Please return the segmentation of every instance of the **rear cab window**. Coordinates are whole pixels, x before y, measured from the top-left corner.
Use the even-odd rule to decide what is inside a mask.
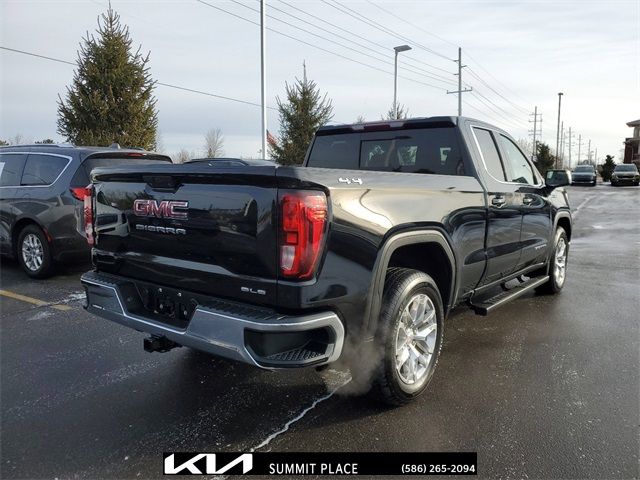
[[[452,127],[402,129],[388,131],[354,132],[318,135],[313,143],[307,163],[308,167],[397,172],[451,175],[467,175],[456,130]]]

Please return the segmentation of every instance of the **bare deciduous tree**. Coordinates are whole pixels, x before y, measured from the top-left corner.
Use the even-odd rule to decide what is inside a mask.
[[[359,115],[358,116],[355,121],[355,123],[365,123],[366,121],[366,120],[363,114]]]
[[[224,156],[224,138],[220,129],[210,129],[205,135],[205,156],[211,158],[216,158]]]
[[[193,152],[189,152],[186,148],[182,148],[178,153],[173,156],[174,160],[174,163],[183,163],[195,157],[195,155]]]

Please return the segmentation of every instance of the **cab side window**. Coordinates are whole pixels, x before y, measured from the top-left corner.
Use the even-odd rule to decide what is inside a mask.
[[[507,179],[505,171],[496,145],[492,133],[488,130],[480,128],[473,128],[474,134],[477,140],[483,160],[487,170],[491,176],[500,181],[506,181]]]
[[[533,185],[537,183],[533,171],[526,158],[512,140],[502,134],[498,136],[500,144],[505,157],[505,161],[508,166],[508,181],[518,183]]]
[[[0,154],[0,186],[16,186],[20,185],[20,180],[27,156],[26,154],[18,153],[10,153],[8,154]]]

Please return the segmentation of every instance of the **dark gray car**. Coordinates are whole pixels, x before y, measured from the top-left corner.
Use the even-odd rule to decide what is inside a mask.
[[[79,147],[55,145],[12,146],[0,148],[0,254],[14,256],[28,275],[37,278],[43,278],[53,274],[56,262],[88,261],[90,249],[83,234],[83,208],[85,192],[91,170],[96,167],[122,164],[171,162],[169,157],[140,150],[97,147]]]
[[[572,175],[572,184],[585,184],[595,186],[597,179],[597,174],[594,166],[590,165],[579,165],[574,168]]]
[[[640,186],[640,175],[637,168],[635,164],[617,164],[615,167],[611,177],[611,185],[615,186],[627,184],[629,185]]]

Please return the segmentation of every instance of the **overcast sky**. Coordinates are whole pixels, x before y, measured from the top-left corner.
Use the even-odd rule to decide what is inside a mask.
[[[640,1],[455,1],[325,0],[267,0],[268,14],[286,21],[293,27],[269,17],[268,27],[301,40],[306,44],[271,31],[267,35],[267,96],[270,107],[284,92],[284,83],[302,75],[302,61],[306,62],[308,74],[333,101],[336,122],[353,122],[360,115],[375,121],[390,107],[393,94],[393,46],[409,43],[414,50],[400,55],[399,101],[408,108],[411,116],[455,115],[457,107],[456,95],[446,95],[446,89],[455,89],[457,45],[463,47],[463,61],[472,70],[463,72],[463,81],[474,88],[474,94],[463,94],[463,114],[488,121],[509,130],[515,138],[527,137],[529,114],[536,105],[543,118],[542,139],[555,147],[558,91],[564,92],[562,111],[563,123],[575,133],[574,161],[577,155],[578,134],[582,134],[584,156],[589,138],[601,157],[608,152],[618,159],[623,139],[632,133],[625,123],[640,118]],[[259,26],[193,0],[171,1],[111,1],[129,28],[134,42],[151,53],[151,72],[157,81],[256,103],[260,100]],[[181,149],[202,150],[206,130],[219,127],[224,133],[227,156],[259,156],[261,108],[157,85],[160,133],[163,150],[171,155]],[[31,141],[49,137],[61,141],[56,131],[56,100],[72,79],[73,67],[0,49],[0,138],[5,139],[20,134]],[[97,28],[97,16],[107,8],[106,0],[52,1],[0,0],[0,46],[73,61],[82,35]],[[258,23],[258,0],[207,1],[212,5]],[[269,130],[278,133],[278,113],[270,109],[268,118]],[[384,31],[353,17],[375,22],[388,30]],[[348,6],[353,16],[343,13]],[[392,11],[399,19],[382,10]]]

